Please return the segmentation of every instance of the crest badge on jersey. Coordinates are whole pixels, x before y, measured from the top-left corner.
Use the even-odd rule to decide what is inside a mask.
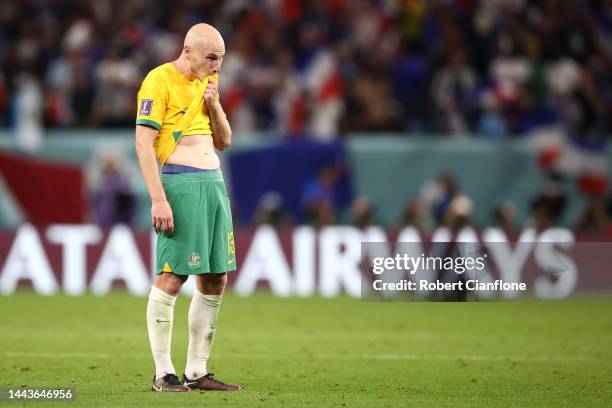
[[[142,116],[150,116],[152,111],[153,101],[152,99],[142,99],[140,104],[139,115]]]
[[[194,252],[192,252],[189,256],[187,260],[188,266],[192,269],[199,268],[201,264],[200,260],[200,256],[198,255]]]

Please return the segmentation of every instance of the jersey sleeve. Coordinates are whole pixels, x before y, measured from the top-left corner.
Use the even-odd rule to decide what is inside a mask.
[[[167,93],[163,81],[157,79],[149,73],[143,82],[137,97],[138,103],[136,124],[148,126],[155,128],[156,130],[160,130],[162,125],[167,103]]]

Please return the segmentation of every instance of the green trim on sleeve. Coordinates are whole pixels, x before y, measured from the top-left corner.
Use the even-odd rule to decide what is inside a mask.
[[[156,129],[156,130],[160,130],[161,129],[161,125],[158,123],[152,120],[144,119],[137,119],[136,122],[137,125],[144,125],[152,127]]]

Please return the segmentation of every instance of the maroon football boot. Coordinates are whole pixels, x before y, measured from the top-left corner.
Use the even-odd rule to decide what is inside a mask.
[[[188,392],[192,390],[180,382],[178,378],[175,374],[170,373],[156,380],[154,375],[151,390],[161,392]]]
[[[214,378],[214,373],[209,373],[193,380],[188,379],[184,374],[181,382],[186,386],[193,390],[220,391],[236,391],[241,390],[241,386],[226,384]]]

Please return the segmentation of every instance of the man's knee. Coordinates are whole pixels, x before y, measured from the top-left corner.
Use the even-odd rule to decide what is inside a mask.
[[[210,274],[197,275],[197,288],[201,293],[213,295],[222,295],[227,282],[227,273],[212,273]]]
[[[163,291],[168,294],[175,296],[179,293],[183,283],[187,280],[187,276],[182,276],[176,275],[172,273],[162,273],[157,276],[155,282],[155,286]]]

